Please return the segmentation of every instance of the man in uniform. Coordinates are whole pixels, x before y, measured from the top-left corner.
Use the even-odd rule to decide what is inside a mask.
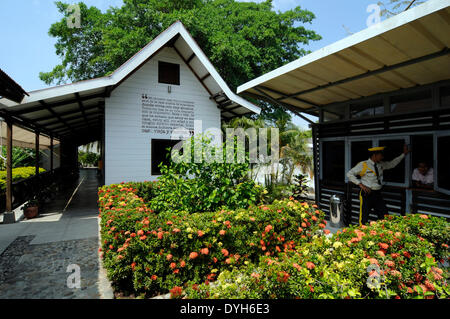
[[[408,147],[405,144],[403,154],[389,162],[383,162],[384,156],[383,152],[386,147],[377,147],[369,149],[370,158],[367,160],[359,163],[347,173],[348,180],[357,185],[361,188],[359,195],[360,201],[360,210],[359,221],[360,225],[366,224],[368,220],[369,214],[373,207],[379,219],[383,219],[384,215],[388,214],[386,205],[381,195],[381,191],[383,183],[383,171],[394,168],[404,159],[405,155],[409,153]]]

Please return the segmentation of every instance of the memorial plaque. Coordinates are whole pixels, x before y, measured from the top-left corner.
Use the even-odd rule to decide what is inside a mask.
[[[142,133],[148,133],[170,135],[175,129],[184,128],[192,132],[194,131],[194,102],[150,96],[143,94],[142,97],[142,122],[141,127]]]

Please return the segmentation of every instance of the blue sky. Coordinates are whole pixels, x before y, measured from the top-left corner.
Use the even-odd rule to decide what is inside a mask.
[[[60,62],[54,47],[56,40],[47,34],[51,24],[57,21],[62,17],[57,10],[53,0],[0,0],[0,38],[3,44],[0,53],[0,67],[22,86],[26,91],[30,91],[47,87],[38,77],[40,71],[49,71]],[[322,40],[310,44],[307,48],[313,51],[339,40],[349,35],[348,31],[357,32],[367,28],[366,21],[370,14],[366,12],[368,5],[375,3],[379,0],[273,0],[274,10],[284,11],[298,6],[311,11],[316,15],[316,19],[306,27],[314,30],[322,36]],[[122,0],[83,0],[89,6],[93,5],[105,11],[110,5],[119,5]],[[305,128],[305,122],[296,118],[296,123]],[[79,1],[66,0],[67,3],[75,3]]]

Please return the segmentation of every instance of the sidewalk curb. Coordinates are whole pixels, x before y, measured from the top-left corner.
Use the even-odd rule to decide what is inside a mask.
[[[107,277],[107,272],[103,265],[103,262],[100,256],[99,252],[97,252],[99,269],[98,280],[99,278],[98,287],[101,299],[115,299],[114,296],[114,292],[110,282],[108,278]],[[99,249],[101,246],[101,231],[100,218],[97,218],[98,224],[98,239]]]

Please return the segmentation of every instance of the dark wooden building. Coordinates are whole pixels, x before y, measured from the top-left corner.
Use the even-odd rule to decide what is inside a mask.
[[[401,154],[404,144],[408,144],[413,150],[396,168],[385,172],[383,192],[390,214],[422,213],[450,218],[450,0],[431,0],[423,4],[310,54],[247,83],[238,88],[237,92],[283,106],[310,121],[313,132],[316,201],[324,211],[329,212],[330,197],[335,194],[344,199],[347,224],[358,222],[359,208],[358,187],[348,182],[346,174],[357,163],[368,158],[367,148],[386,145],[386,161]],[[427,162],[434,170],[434,186],[429,190],[413,188],[412,171],[420,162]],[[304,114],[317,115],[318,123],[307,119]]]

